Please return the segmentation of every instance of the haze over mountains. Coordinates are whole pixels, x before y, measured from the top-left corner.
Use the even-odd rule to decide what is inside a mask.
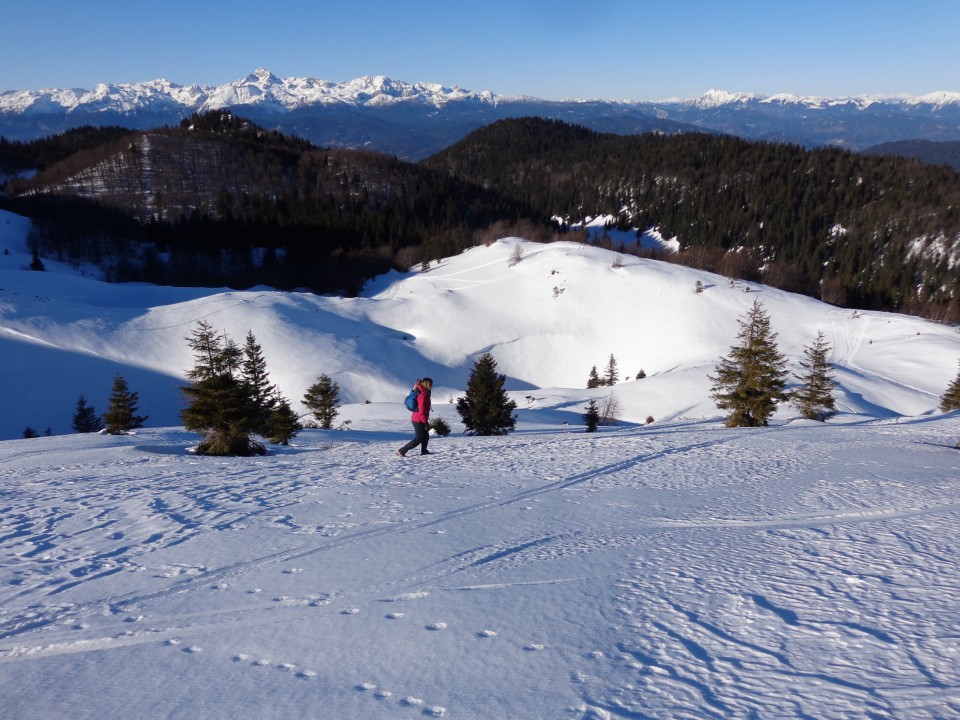
[[[256,123],[327,146],[362,147],[417,160],[446,148],[474,130],[499,119],[529,115],[560,119],[601,131],[621,133],[703,131],[720,132],[753,139],[795,143],[808,147],[829,145],[862,150],[878,144],[905,140],[960,141],[960,93],[943,91],[920,96],[828,98],[779,94],[768,96],[711,90],[695,99],[652,102],[587,99],[552,101],[522,96],[506,96],[431,83],[408,83],[381,76],[364,77],[344,82],[292,77],[282,79],[261,67],[243,79],[217,86],[179,85],[163,80],[126,84],[101,83],[92,89],[9,90],[0,94],[0,135],[12,140],[29,140],[87,124],[98,126],[113,124],[139,129],[175,124],[191,113],[223,108],[236,108]]]

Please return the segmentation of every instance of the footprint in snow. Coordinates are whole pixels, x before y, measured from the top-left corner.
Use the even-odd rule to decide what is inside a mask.
[[[346,615],[354,615],[359,613],[360,612],[359,608],[348,608],[341,611],[341,614]]]
[[[447,624],[443,622],[437,622],[439,623],[434,623],[426,626],[426,629],[432,631],[439,631],[447,628]]]
[[[476,633],[477,637],[482,638],[496,637],[497,633],[495,630],[485,629]]]

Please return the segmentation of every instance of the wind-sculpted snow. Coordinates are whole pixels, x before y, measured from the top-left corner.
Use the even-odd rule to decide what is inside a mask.
[[[133,702],[138,718],[580,718],[947,718],[960,713],[960,658],[957,653],[960,553],[960,455],[952,446],[960,432],[960,416],[829,425],[797,423],[745,431],[705,421],[585,432],[524,422],[511,436],[435,438],[431,457],[398,459],[391,452],[408,435],[403,423],[385,419],[369,432],[304,431],[292,445],[262,458],[200,458],[188,452],[195,437],[175,429],[151,429],[123,438],[87,434],[0,443],[0,687],[6,714],[26,720],[63,716],[78,718],[128,717]]]

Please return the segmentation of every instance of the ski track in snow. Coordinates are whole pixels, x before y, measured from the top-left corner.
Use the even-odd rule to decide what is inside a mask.
[[[570,680],[577,703],[565,706],[565,716],[591,718],[760,717],[944,717],[960,712],[959,546],[954,531],[960,505],[957,474],[914,482],[913,469],[898,467],[888,455],[866,456],[857,449],[878,438],[911,432],[924,439],[923,426],[875,423],[834,428],[828,455],[817,457],[802,425],[745,430],[683,425],[590,434],[530,433],[498,438],[450,438],[427,460],[395,461],[390,443],[341,441],[336,432],[282,454],[252,460],[194,458],[175,445],[112,444],[55,458],[17,449],[0,457],[0,541],[4,579],[0,591],[0,665],[150,644],[196,661],[352,693],[373,718],[411,710],[424,716],[459,717],[453,696],[433,697],[408,672],[392,674],[373,661],[368,674],[345,682],[326,659],[284,639],[315,622],[333,636],[362,621],[362,633],[401,634],[416,648],[441,643],[477,663],[512,656],[521,668],[543,656],[575,666]],[[583,593],[586,608],[558,607],[552,637],[522,635],[523,618],[471,616],[469,598],[508,590],[518,593]],[[241,628],[275,626],[275,645],[230,646]],[[351,557],[369,557],[374,568],[324,573],[348,547]],[[435,617],[431,600],[452,592],[466,615]],[[591,618],[589,597],[612,592],[613,617]],[[588,632],[594,649],[570,659],[571,639]],[[245,557],[236,557],[235,533],[249,534]]]

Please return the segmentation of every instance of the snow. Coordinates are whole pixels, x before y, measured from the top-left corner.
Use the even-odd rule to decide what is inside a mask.
[[[335,82],[309,77],[280,77],[261,67],[237,81],[218,85],[180,85],[161,79],[132,83],[98,83],[92,91],[81,88],[9,89],[0,91],[0,113],[25,114],[59,113],[93,109],[127,113],[142,110],[178,109],[184,112],[253,105],[279,113],[313,105],[332,106],[340,105],[378,107],[406,102],[442,107],[456,101],[495,105],[503,103],[537,101],[535,97],[496,94],[488,90],[472,91],[431,82],[410,83],[391,79],[383,75],[365,76],[342,82]],[[960,103],[960,92],[939,91],[920,96],[867,94],[853,97],[828,98],[780,93],[768,95],[711,89],[696,98],[668,98],[653,104],[661,106],[678,105],[696,107],[704,110],[758,104],[771,105],[794,105],[815,109],[837,106],[850,106],[857,110],[864,110],[878,103],[892,106],[927,107],[934,112]],[[625,100],[619,102],[593,98],[575,98],[564,102],[609,102],[631,106],[648,106],[649,102]]]
[[[936,412],[939,396],[957,371],[958,330],[903,316],[842,310],[802,297],[649,260],[574,244],[539,245],[509,238],[419,270],[377,278],[360,298],[318,297],[259,288],[244,292],[104,284],[48,259],[45,273],[27,271],[26,221],[3,213],[0,224],[0,388],[0,554],[0,691],[6,716],[20,718],[474,718],[947,718],[960,714],[959,540],[960,414]],[[192,360],[183,340],[201,318],[241,340],[253,328],[274,379],[293,400],[323,371],[344,387],[350,431],[308,430],[261,458],[202,458],[188,452],[198,439],[177,425],[178,391]],[[737,318],[759,297],[793,366],[820,328],[833,346],[841,414],[826,424],[803,421],[785,407],[766,429],[727,429],[709,399],[707,374],[735,340]],[[474,357],[491,350],[519,406],[517,431],[504,437],[467,437],[448,399],[462,393]],[[117,370],[139,394],[149,426],[130,436],[73,435],[68,428],[79,392],[101,412]],[[395,458],[392,451],[412,435],[401,398],[414,377],[429,374],[438,382],[433,403],[455,432],[430,441],[431,457]],[[579,419],[586,401],[611,389],[583,390],[591,364],[602,368],[613,352],[624,380],[615,387],[624,421],[588,435]],[[27,423],[55,430],[53,437],[18,439]]]

